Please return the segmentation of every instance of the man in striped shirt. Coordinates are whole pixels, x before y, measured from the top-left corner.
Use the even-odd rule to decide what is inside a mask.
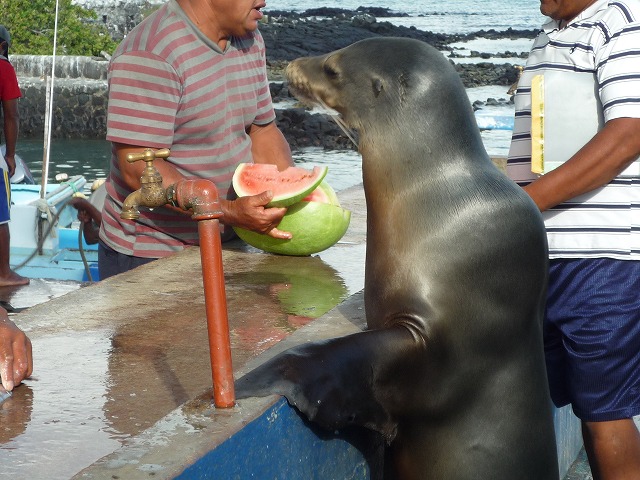
[[[595,479],[640,479],[640,436],[632,417],[640,414],[640,167],[637,162],[640,151],[640,0],[541,0],[541,12],[551,18],[534,42],[516,94],[516,119],[508,163],[508,174],[524,188],[543,213],[548,234],[550,262],[547,313],[545,320],[545,349],[549,382],[554,403],[558,406],[569,404],[582,421],[585,446]],[[578,79],[591,78],[593,95],[602,112],[603,126],[568,158],[555,158],[545,149],[544,162],[560,165],[540,175],[532,173],[532,110],[532,85],[537,74],[548,79],[560,75],[562,85],[578,88]],[[580,133],[587,121],[580,117],[562,127],[561,135],[568,141]],[[564,104],[562,97],[555,103],[561,108],[575,108]],[[550,84],[544,83],[544,90],[555,88]]]
[[[289,233],[278,230],[277,226],[286,210],[281,208],[264,208],[271,198],[270,192],[234,200],[231,181],[236,166],[242,162],[272,163],[283,169],[293,164],[288,144],[276,124],[266,73],[265,45],[258,29],[258,22],[262,17],[263,0],[170,0],[130,32],[114,54],[109,67],[109,102],[106,138],[113,144],[110,174],[106,184],[107,195],[102,215],[99,251],[100,277],[104,278],[198,243],[197,225],[186,212],[167,206],[150,210],[144,208],[138,221],[120,219],[123,202],[128,194],[138,189],[144,162],[128,163],[126,157],[129,153],[141,152],[146,148],[171,148],[171,157],[154,162],[166,187],[183,178],[203,178],[212,180],[217,186],[222,208],[223,240],[233,235],[229,225],[239,226],[280,238],[291,238]]]

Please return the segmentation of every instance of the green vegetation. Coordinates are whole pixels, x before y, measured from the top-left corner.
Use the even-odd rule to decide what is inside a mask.
[[[11,34],[11,44],[10,54],[49,55],[53,54],[53,46],[56,4],[56,0],[0,0],[0,11],[4,12],[2,22]],[[112,54],[118,44],[110,36],[105,26],[96,21],[97,16],[95,12],[76,5],[72,5],[70,0],[59,0],[58,33],[56,55],[100,56],[102,51]]]

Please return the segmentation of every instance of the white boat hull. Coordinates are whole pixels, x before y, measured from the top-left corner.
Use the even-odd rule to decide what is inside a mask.
[[[40,199],[40,185],[12,184],[12,195],[11,218],[9,225],[11,237],[11,254],[10,265],[22,275],[32,278],[42,278],[60,280],[86,281],[90,280],[87,268],[91,274],[91,280],[97,280],[97,246],[79,242],[79,229],[76,210],[67,203],[76,192],[83,192],[86,182],[84,176],[75,176],[65,182],[49,185],[45,199]],[[49,232],[43,240],[39,237]],[[83,261],[82,254],[84,254],[87,264]]]

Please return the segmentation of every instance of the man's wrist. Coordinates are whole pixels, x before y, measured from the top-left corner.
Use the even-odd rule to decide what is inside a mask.
[[[218,219],[221,223],[226,225],[230,225],[229,221],[231,217],[230,213],[232,209],[233,201],[225,199],[219,198],[220,209],[224,214]]]

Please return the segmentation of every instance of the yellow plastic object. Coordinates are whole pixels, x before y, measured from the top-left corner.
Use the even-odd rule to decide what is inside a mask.
[[[543,75],[536,75],[532,78],[531,89],[531,146],[532,150],[531,155],[531,172],[538,174],[544,173],[544,88],[544,79]]]

